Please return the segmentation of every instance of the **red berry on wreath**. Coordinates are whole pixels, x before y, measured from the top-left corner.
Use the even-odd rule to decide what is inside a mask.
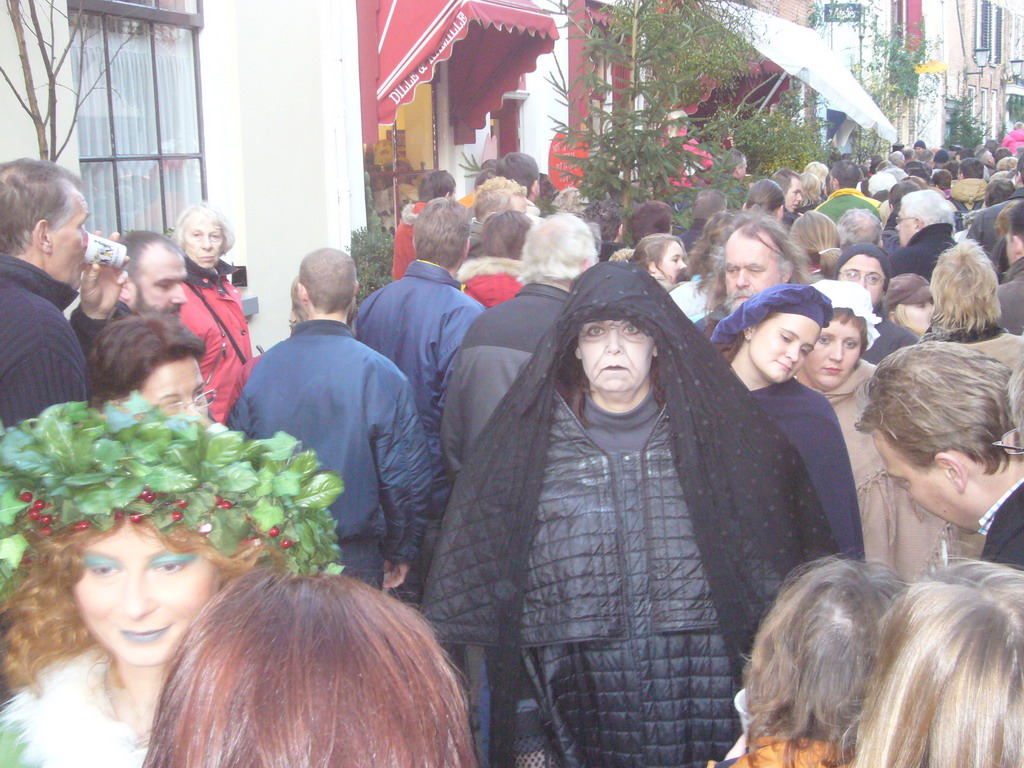
[[[49,525],[53,519],[51,515],[46,514],[39,517],[39,523],[42,525]]]
[[[32,509],[26,514],[30,519],[34,521],[40,518],[41,514],[38,510]]]
[[[178,500],[176,503],[176,507],[180,509],[184,509],[188,507],[188,502],[184,500]]]
[[[75,523],[74,527],[76,531],[83,531],[89,529],[92,525],[91,521],[86,520],[82,520]]]
[[[27,491],[20,493],[18,498],[23,502],[27,503],[33,500],[33,494]]]
[[[292,547],[294,543],[293,541],[287,539],[281,540],[280,547],[283,549],[287,549]]]
[[[39,535],[44,537],[52,535],[52,528],[49,526],[45,526],[38,531]]]
[[[273,526],[267,531],[267,535],[271,537],[276,537],[280,535],[280,530],[278,526]]]
[[[218,507],[225,510],[229,510],[233,508],[233,503],[227,500],[223,500],[217,504]]]
[[[183,517],[183,513],[176,510],[171,513],[171,517],[173,521],[177,522],[181,521]]]
[[[144,516],[140,513],[136,513],[129,516],[130,521],[133,523],[137,523],[141,522]]]
[[[32,509],[37,510],[43,510],[46,506],[46,502],[42,499],[38,499],[33,502]]]

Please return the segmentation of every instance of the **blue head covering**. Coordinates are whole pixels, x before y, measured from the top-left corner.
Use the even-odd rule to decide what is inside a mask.
[[[739,307],[717,325],[710,341],[716,343],[731,343],[744,330],[760,323],[771,313],[782,313],[803,315],[811,319],[823,328],[831,322],[833,314],[831,300],[811,286],[792,284],[780,284],[768,288],[756,294],[742,303]]]

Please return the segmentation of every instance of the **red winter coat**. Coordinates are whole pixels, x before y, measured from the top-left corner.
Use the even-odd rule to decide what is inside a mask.
[[[210,417],[224,424],[241,391],[241,373],[246,363],[252,356],[248,326],[242,311],[240,292],[226,279],[235,268],[223,261],[218,262],[216,271],[203,269],[186,258],[188,273],[185,292],[187,299],[181,310],[181,319],[184,325],[203,340],[206,346],[206,352],[200,364],[201,375],[206,383],[204,389],[215,389],[217,394],[210,408]]]
[[[517,295],[522,286],[518,279],[521,269],[521,262],[513,259],[493,257],[481,257],[467,260],[458,271],[458,279],[465,284],[465,293],[482,304],[486,309],[508,300]]]
[[[412,261],[417,260],[413,238],[413,225],[416,218],[426,205],[426,202],[419,202],[413,205],[409,204],[403,209],[400,222],[396,228],[394,239],[394,250],[392,274],[393,280],[398,280],[404,277],[406,269]]]

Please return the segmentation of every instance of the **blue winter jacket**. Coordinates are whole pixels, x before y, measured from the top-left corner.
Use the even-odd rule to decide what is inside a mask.
[[[323,466],[341,474],[345,489],[331,507],[340,541],[365,538],[381,540],[384,558],[396,563],[412,560],[420,547],[415,537],[430,509],[430,464],[423,430],[408,382],[394,364],[355,339],[347,324],[330,320],[313,320],[296,325],[290,338],[277,344],[260,358],[231,413],[228,425],[252,438],[268,438],[280,430],[296,436],[306,448],[315,449]]]
[[[455,356],[470,325],[484,310],[482,305],[462,292],[460,283],[440,266],[420,260],[411,263],[403,278],[380,289],[367,298],[360,307],[357,326],[359,340],[394,362],[408,378],[414,392],[417,408],[426,433],[433,477],[433,515],[437,520],[442,516],[450,493],[440,439],[441,416]]]

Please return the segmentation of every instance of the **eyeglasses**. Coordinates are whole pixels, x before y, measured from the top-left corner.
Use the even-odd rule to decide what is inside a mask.
[[[853,282],[864,282],[872,286],[876,286],[881,285],[884,281],[884,276],[874,272],[863,273],[858,270],[852,269],[840,271],[839,276],[841,280]]]
[[[1021,444],[1021,431],[1018,427],[1007,432],[1002,436],[1000,440],[992,443],[994,447],[1002,448],[1006,452],[1011,455],[1020,455],[1024,454],[1024,445]]]
[[[206,408],[215,400],[216,394],[216,389],[211,389],[201,393],[190,400],[184,401],[177,401],[165,404],[165,408],[168,412],[175,413],[182,413],[192,409],[200,411]]]

